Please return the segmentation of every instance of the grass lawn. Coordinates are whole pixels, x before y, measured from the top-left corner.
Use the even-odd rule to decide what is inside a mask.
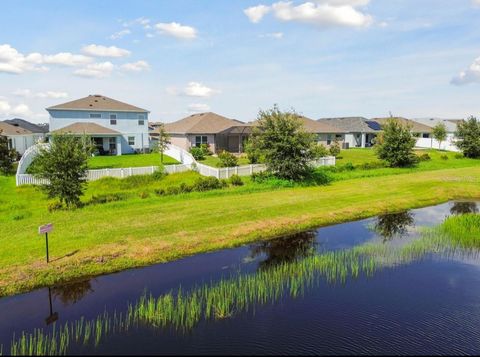
[[[89,159],[89,168],[92,169],[115,168],[143,167],[150,166],[156,166],[160,165],[160,154],[156,153],[151,153],[149,154],[137,154],[117,156],[99,156],[93,157]],[[164,164],[178,164],[179,162],[172,158],[168,156],[164,155]]]
[[[422,162],[416,169],[396,169],[384,168],[334,173],[336,181],[327,186],[311,187],[276,188],[254,183],[247,178],[244,186],[206,192],[159,197],[153,193],[156,188],[193,182],[199,175],[193,172],[171,175],[157,181],[147,176],[132,177],[124,180],[109,178],[90,183],[83,201],[87,201],[96,194],[121,193],[127,195],[125,200],[105,204],[91,205],[72,211],[47,212],[48,201],[38,188],[25,186],[16,189],[14,177],[0,177],[0,263],[0,296],[12,294],[64,281],[122,270],[128,268],[168,261],[192,254],[230,247],[324,225],[368,217],[381,213],[431,205],[454,199],[480,199],[480,161],[452,157],[447,160],[439,158],[443,153],[428,162]],[[50,237],[51,265],[45,263],[43,238],[37,235],[38,225],[53,223],[55,227]]]
[[[204,160],[199,161],[199,163],[217,168],[219,163],[220,163],[220,159],[218,157],[210,156],[206,156]],[[240,166],[245,165],[249,165],[249,163],[248,158],[244,157],[240,157],[238,160],[238,165]]]

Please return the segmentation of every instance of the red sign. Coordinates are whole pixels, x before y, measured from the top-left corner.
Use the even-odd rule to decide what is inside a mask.
[[[45,234],[51,232],[53,229],[53,224],[49,223],[51,224],[44,225],[39,227],[39,234]]]

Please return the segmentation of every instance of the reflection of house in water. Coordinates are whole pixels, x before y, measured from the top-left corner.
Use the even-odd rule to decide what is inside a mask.
[[[266,257],[259,264],[259,268],[266,268],[287,262],[291,262],[306,257],[315,253],[316,249],[316,232],[312,231],[308,231],[290,236],[254,244],[250,246],[250,257],[254,259],[264,255]]]
[[[413,214],[409,211],[405,212],[382,215],[377,217],[375,224],[373,229],[378,235],[382,237],[383,241],[386,242],[391,240],[396,237],[402,237],[408,234],[408,227],[414,227],[415,222]]]

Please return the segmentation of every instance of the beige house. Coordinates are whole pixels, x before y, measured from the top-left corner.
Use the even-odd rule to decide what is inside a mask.
[[[175,122],[165,124],[165,130],[171,137],[170,141],[172,144],[182,148],[188,150],[192,147],[198,147],[203,144],[208,144],[213,152],[217,153],[223,150],[238,153],[243,152],[243,147],[244,143],[251,131],[251,125],[210,112],[207,113],[195,114]]]

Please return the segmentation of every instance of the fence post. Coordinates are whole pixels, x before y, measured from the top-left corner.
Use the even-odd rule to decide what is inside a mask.
[[[238,176],[238,166],[236,166],[235,168],[235,172]]]
[[[253,175],[253,166],[254,165],[250,164],[250,175]]]
[[[176,171],[177,165],[173,165],[173,173],[176,173],[177,169]]]

